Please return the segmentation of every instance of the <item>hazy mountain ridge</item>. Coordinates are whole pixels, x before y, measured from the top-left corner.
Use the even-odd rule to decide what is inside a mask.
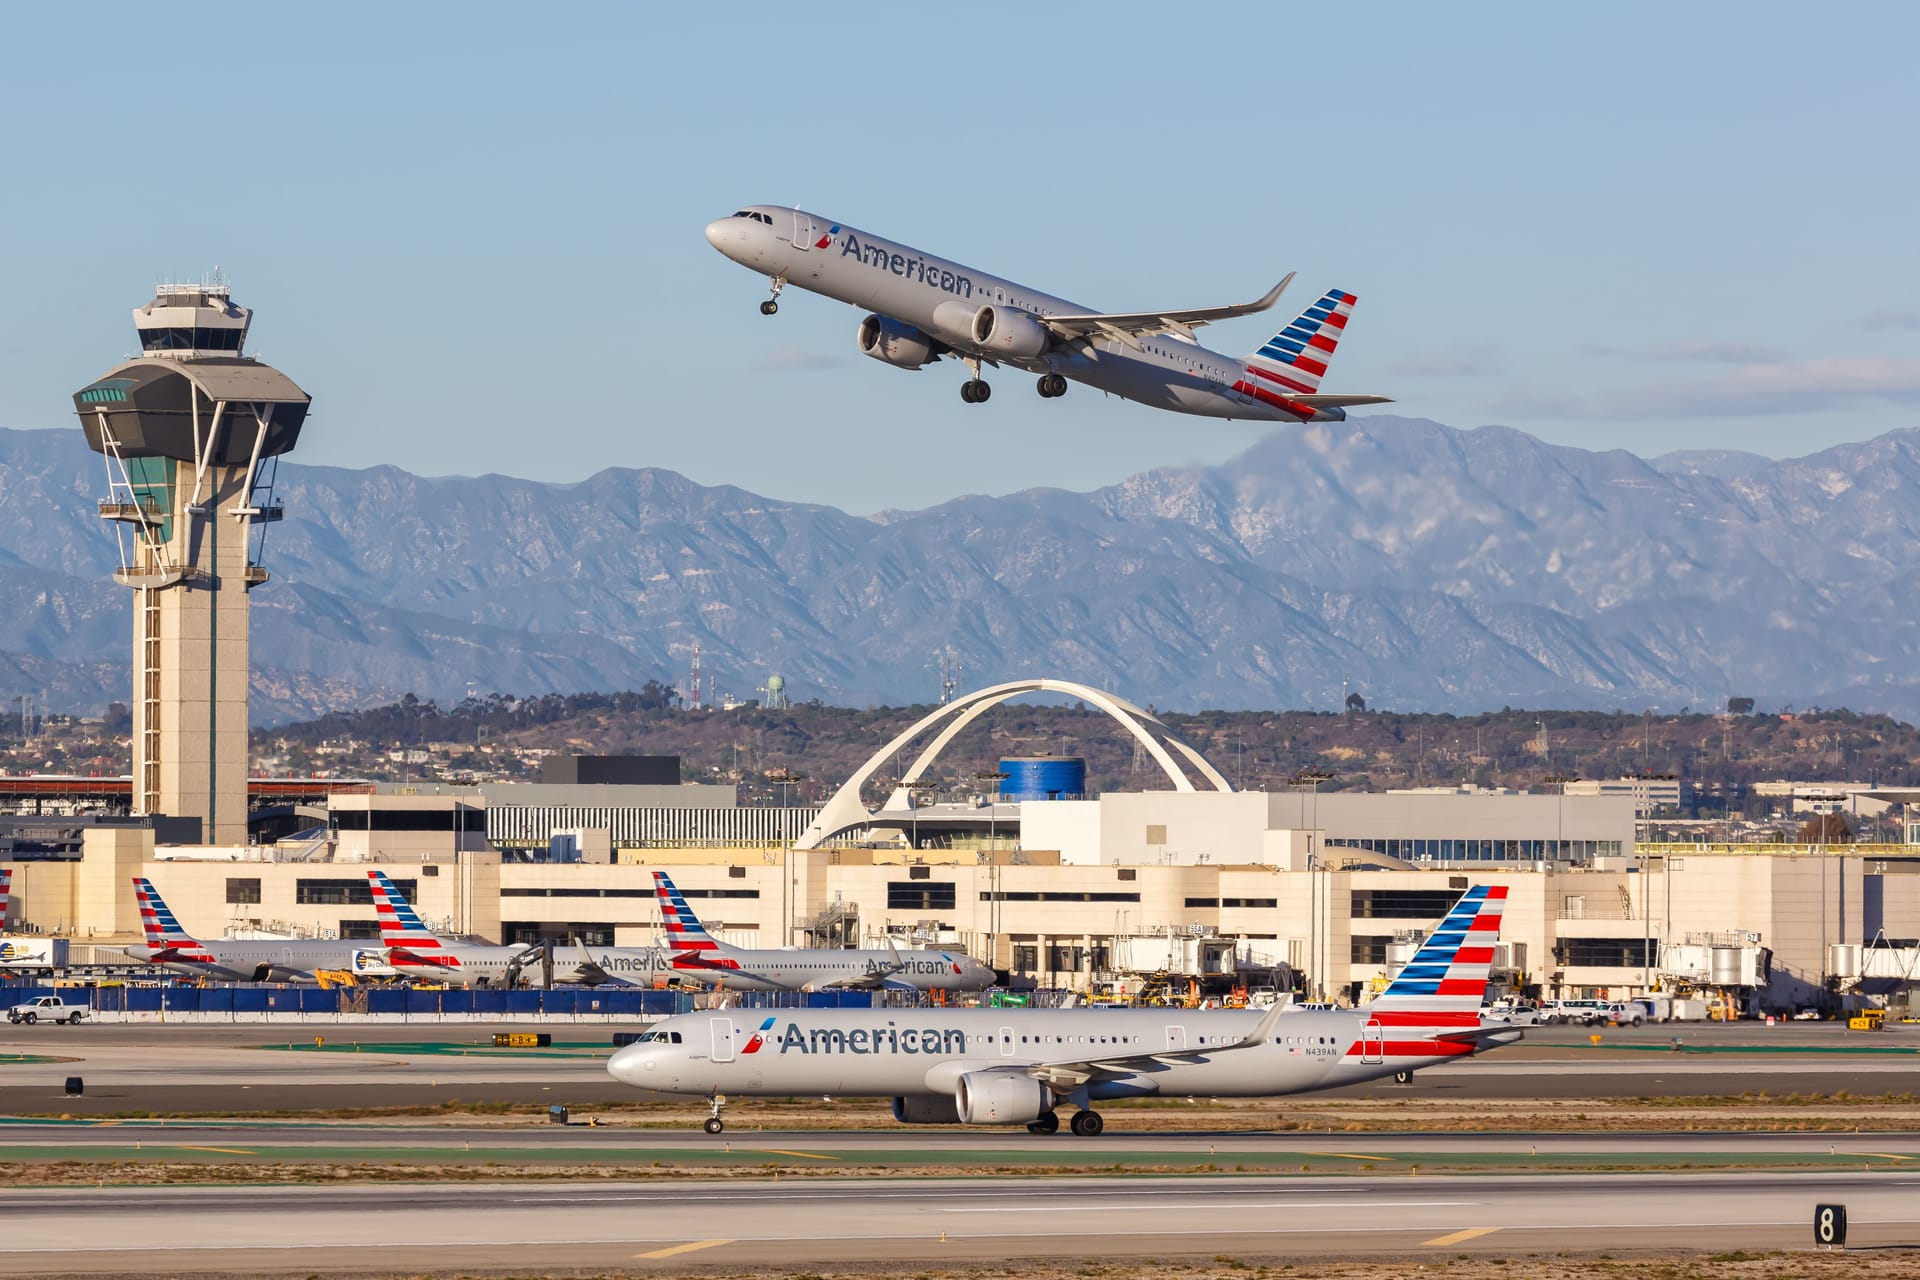
[[[1638,456],[1549,445],[1509,427],[1461,431],[1420,420],[1373,417],[1342,425],[1276,429],[1223,467],[1158,469],[1088,493],[1040,489],[864,518],[649,469],[604,471],[573,485],[282,465],[279,479],[289,518],[269,531],[265,560],[274,580],[255,593],[256,717],[267,720],[413,692],[445,700],[474,689],[519,692],[629,687],[655,676],[683,686],[692,642],[719,688],[743,697],[777,669],[797,696],[853,703],[927,701],[937,689],[931,656],[952,643],[970,685],[1040,673],[1077,678],[1167,707],[1334,706],[1345,678],[1377,704],[1444,711],[1520,705],[1614,707],[1716,703],[1732,693],[1918,715],[1920,432],[1905,431],[1779,463],[1737,454]],[[15,625],[0,641],[0,677],[43,678],[51,703],[125,698],[128,593],[111,582],[113,535],[93,514],[104,471],[76,432],[0,432],[0,599]]]

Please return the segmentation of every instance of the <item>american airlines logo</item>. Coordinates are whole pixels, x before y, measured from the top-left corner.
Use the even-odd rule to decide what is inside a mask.
[[[758,1052],[764,1046],[777,1046],[780,1053],[873,1055],[880,1054],[958,1054],[966,1051],[966,1035],[962,1030],[902,1027],[891,1021],[884,1027],[846,1029],[836,1028],[803,1029],[789,1022],[782,1031],[773,1031],[777,1018],[770,1017],[760,1027],[742,1050],[743,1054]]]
[[[957,963],[943,957],[939,960],[922,957],[902,957],[897,965],[890,961],[869,958],[865,969],[869,975],[885,975],[899,973],[933,976],[952,974],[959,975],[963,972]]]
[[[901,277],[930,285],[962,298],[972,298],[973,285],[969,277],[930,264],[925,258],[892,251],[873,244],[862,245],[854,234],[848,232],[843,243],[842,256],[855,256],[865,264]]]

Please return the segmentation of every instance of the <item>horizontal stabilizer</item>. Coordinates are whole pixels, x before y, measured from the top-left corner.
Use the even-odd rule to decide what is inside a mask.
[[[1306,394],[1289,394],[1286,398],[1295,403],[1315,408],[1342,408],[1369,405],[1395,403],[1390,397],[1367,394],[1328,394],[1310,393]]]

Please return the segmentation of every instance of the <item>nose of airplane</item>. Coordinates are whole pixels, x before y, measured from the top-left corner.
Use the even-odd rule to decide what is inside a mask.
[[[732,219],[717,219],[706,225],[705,232],[706,238],[713,247],[724,251],[724,243],[728,233],[728,224]]]
[[[644,1051],[640,1045],[632,1044],[619,1049],[609,1058],[607,1070],[612,1077],[624,1084],[637,1085],[640,1069],[640,1058]]]

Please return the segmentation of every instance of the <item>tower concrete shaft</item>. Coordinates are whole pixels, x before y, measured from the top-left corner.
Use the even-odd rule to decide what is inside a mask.
[[[89,444],[106,459],[109,491],[99,513],[118,528],[122,564],[114,578],[133,590],[133,797],[135,813],[199,819],[203,838],[218,844],[246,842],[248,779],[249,591],[268,579],[254,555],[258,532],[282,514],[262,470],[296,442],[310,399],[280,372],[239,354],[251,313],[233,306],[223,286],[163,287],[154,301],[134,313],[145,354],[112,370],[74,396]]]

